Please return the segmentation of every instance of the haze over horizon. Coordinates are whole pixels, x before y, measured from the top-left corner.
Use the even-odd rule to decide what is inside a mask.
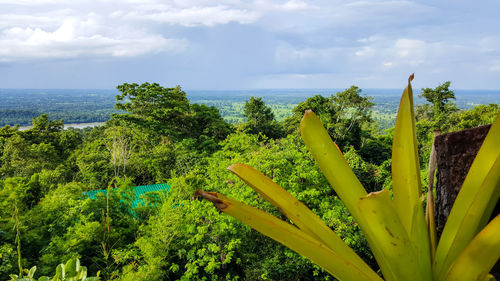
[[[303,88],[311,89],[332,88],[346,88],[354,84],[363,89],[403,89],[410,73],[415,73],[414,88],[432,87],[451,79],[453,89],[500,89],[497,82],[500,75],[499,1],[480,1],[473,5],[467,1],[368,1],[288,0],[282,1],[244,0],[169,0],[126,1],[110,0],[73,1],[51,0],[0,0],[0,88],[37,88],[112,89],[123,83],[157,82],[167,87],[179,85],[188,90],[233,90]]]

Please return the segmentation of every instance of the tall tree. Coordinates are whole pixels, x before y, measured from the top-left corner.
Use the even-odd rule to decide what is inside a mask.
[[[173,88],[165,88],[156,83],[144,83],[140,85],[135,83],[131,84],[126,83],[116,87],[122,93],[116,96],[117,102],[115,105],[115,109],[123,110],[131,113],[141,120],[146,122],[148,126],[154,126],[170,137],[176,138],[181,137],[187,133],[187,122],[186,117],[189,111],[190,105],[185,92],[181,90],[180,86]]]
[[[365,134],[363,126],[367,125],[372,121],[371,116],[371,109],[374,104],[371,97],[362,96],[361,94],[362,90],[356,86],[352,85],[350,88],[338,93],[334,96],[331,97],[335,114],[333,126],[330,130],[333,138],[341,147],[352,145],[357,149],[361,148],[363,138]]]
[[[425,100],[431,104],[429,104],[417,107],[417,119],[426,119],[432,123],[430,129],[445,131],[449,129],[452,124],[449,123],[451,114],[457,112],[458,109],[453,101],[455,97],[454,91],[449,89],[451,82],[447,81],[434,88],[422,88],[422,91],[419,97],[427,99]]]
[[[361,147],[364,136],[367,135],[366,128],[371,122],[371,109],[374,104],[371,97],[361,95],[362,90],[355,85],[343,91],[329,97],[325,97],[318,95],[314,96],[299,104],[293,110],[293,115],[285,120],[284,124],[288,134],[296,130],[305,111],[310,110],[314,111],[319,117],[329,133],[332,139],[342,148],[352,145],[357,149]]]
[[[268,137],[273,138],[278,138],[282,136],[282,130],[279,124],[276,122],[274,114],[271,108],[265,104],[261,97],[256,98],[252,96],[249,100],[245,102],[243,114],[246,119],[244,126],[250,134],[256,134],[261,133]]]
[[[330,123],[332,118],[335,114],[332,102],[330,98],[319,95],[314,96],[309,98],[305,101],[298,104],[293,110],[293,115],[289,117],[284,120],[284,128],[287,134],[290,134],[294,132],[298,132],[299,125],[302,118],[306,110],[311,110],[317,114],[320,118],[324,124]]]

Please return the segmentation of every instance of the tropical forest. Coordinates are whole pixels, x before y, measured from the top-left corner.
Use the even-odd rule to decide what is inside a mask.
[[[83,128],[64,128],[64,121],[41,112],[28,128],[8,124],[0,128],[0,280],[276,280],[495,280],[487,273],[499,257],[498,218],[486,226],[487,220],[464,232],[457,225],[458,238],[445,245],[448,229],[443,232],[436,253],[424,221],[424,209],[428,208],[434,174],[428,172],[433,148],[434,132],[448,133],[493,123],[500,110],[498,104],[480,104],[462,109],[449,81],[413,92],[410,85],[403,91],[397,119],[395,115],[382,122],[374,99],[355,86],[325,95],[311,95],[301,100],[278,119],[275,106],[258,96],[251,96],[241,104],[239,120],[232,122],[222,116],[220,107],[191,101],[180,86],[171,87],[154,83],[125,83],[118,86],[113,110],[106,111],[107,121],[99,126]],[[484,143],[485,153],[495,157],[483,167],[484,176],[473,175],[491,191],[486,199],[470,193],[463,195],[474,199],[469,209],[492,210],[491,198],[498,200],[498,145],[498,124],[490,130],[497,138]],[[398,199],[406,195],[400,186],[409,186],[408,199]],[[475,222],[467,212],[464,224]],[[465,270],[479,279],[470,279]],[[486,248],[492,253],[479,255]],[[413,98],[422,100],[414,105]]]

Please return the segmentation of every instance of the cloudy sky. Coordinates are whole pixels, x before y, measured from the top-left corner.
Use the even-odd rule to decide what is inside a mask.
[[[343,88],[354,84],[364,88],[402,88],[409,74],[416,72],[415,87],[433,87],[444,81],[451,80],[455,89],[500,89],[500,1],[472,1],[458,0],[418,1],[258,0],[0,0],[0,88],[112,88],[124,82],[158,82],[165,86],[181,85],[184,89],[319,88]]]

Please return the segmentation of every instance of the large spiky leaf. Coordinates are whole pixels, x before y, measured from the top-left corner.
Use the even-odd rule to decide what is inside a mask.
[[[481,280],[489,280],[488,273],[500,257],[500,215],[498,215],[475,237],[455,261],[446,277],[445,281],[458,281]]]
[[[498,161],[500,154],[500,112],[496,118],[475,159],[456,199],[445,226],[437,248],[434,264],[434,275],[437,280],[442,280],[452,264],[472,239],[480,230],[484,225],[491,214],[500,194],[499,177],[500,173]]]
[[[305,113],[300,125],[300,129],[303,140],[318,165],[332,187],[348,209],[351,214],[356,220],[360,226],[381,269],[385,279],[389,281],[397,281],[391,270],[391,262],[384,255],[382,250],[377,242],[377,238],[371,230],[370,222],[365,221],[358,206],[359,199],[367,195],[366,191],[363,187],[346,161],[340,150],[332,140],[315,113],[309,110]]]
[[[356,265],[368,275],[376,276],[376,274],[353,250],[346,245],[342,239],[337,236],[321,219],[308,208],[284,189],[269,178],[250,166],[243,164],[234,164],[227,168],[238,176],[268,201],[274,205],[281,212],[297,225],[303,231],[313,237],[337,253],[341,255],[348,261]]]
[[[421,198],[421,192],[420,171],[418,153],[418,147],[416,137],[415,121],[413,105],[413,94],[411,84],[414,75],[411,75],[408,80],[408,85],[405,89],[401,98],[400,104],[396,121],[392,151],[392,181],[395,207],[400,218],[408,234],[412,247],[416,249],[418,266],[422,272],[426,272],[426,275],[431,273],[431,267],[429,234],[425,220]]]
[[[317,115],[308,109],[305,113],[300,125],[300,129],[302,137],[306,145],[322,172],[329,182],[334,190],[346,206],[351,214],[356,218],[360,218],[360,212],[357,206],[357,201],[368,194],[346,161],[340,150],[331,139]]]
[[[442,272],[439,272],[437,276],[438,280],[441,280],[457,257],[473,238],[478,231],[474,231],[479,228],[484,213],[489,213],[491,216],[491,210],[486,210],[488,207],[488,202],[492,201],[497,202],[500,195],[500,155],[491,168],[485,179],[479,188],[480,192],[476,193],[473,199],[463,217],[458,228],[462,230],[458,233],[455,236],[451,247],[447,253],[441,268]],[[488,255],[488,253],[484,253],[484,255]]]
[[[390,198],[388,190],[381,190],[383,191],[371,193],[360,199],[358,204],[363,216],[365,220],[371,223],[370,230],[377,239],[377,242],[386,258],[391,261],[391,269],[394,277],[398,280],[430,280],[430,272],[422,272],[418,266],[418,258],[416,251],[411,242],[404,226],[401,222],[394,206],[394,202]]]
[[[265,235],[279,242],[300,254],[308,258],[323,268],[332,275],[341,280],[346,280],[381,281],[380,277],[372,274],[368,275],[359,269],[358,265],[350,262],[339,254],[333,251],[322,243],[298,228],[271,215],[258,209],[216,193],[197,191],[197,195],[201,196],[210,201],[220,210],[226,214],[230,215]]]
[[[415,128],[415,120],[413,108],[413,96],[411,82],[413,75],[409,79],[408,86],[404,91],[401,99],[394,130],[394,137],[392,151],[392,181],[395,205],[399,215],[408,233],[410,233],[413,222],[413,213],[415,204],[419,203],[421,194],[420,171]]]

